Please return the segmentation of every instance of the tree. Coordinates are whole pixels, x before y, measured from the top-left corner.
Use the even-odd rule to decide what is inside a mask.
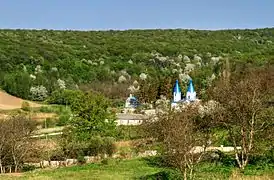
[[[4,120],[1,120],[0,125],[0,166],[1,172],[4,172],[4,166],[12,166],[14,167],[14,171],[17,172],[20,168],[24,161],[24,160],[28,154],[32,149],[33,148],[31,136],[34,131],[36,128],[36,124],[34,121],[27,118],[23,115],[19,114],[15,114]]]
[[[116,130],[116,114],[109,109],[110,103],[105,97],[96,93],[90,92],[85,94],[84,94],[76,100],[71,104],[71,108],[73,116],[69,124],[73,129],[75,135],[81,139],[88,139],[92,137],[97,135],[102,136],[115,136]]]
[[[143,127],[148,136],[153,138],[162,145],[163,150],[162,154],[167,163],[179,169],[184,175],[184,179],[193,178],[193,170],[195,169],[195,165],[200,161],[205,153],[208,138],[207,133],[202,133],[202,127],[199,121],[199,116],[198,106],[194,105],[188,105],[184,107],[181,107],[179,111],[174,109],[170,108],[170,105],[166,106],[162,104],[161,108],[153,119],[150,119],[143,124]]]
[[[273,67],[257,68],[255,69],[246,67],[244,71],[236,74],[231,74],[228,81],[228,76],[225,76],[225,80],[221,79],[217,82],[215,87],[209,91],[210,98],[219,104],[212,114],[212,119],[217,126],[222,127],[228,130],[231,141],[234,147],[236,160],[239,167],[243,170],[247,165],[251,154],[255,151],[256,147],[254,147],[259,139],[259,137],[264,138],[264,132],[269,131],[269,128],[273,128],[273,122],[274,115],[266,105],[271,96],[273,96],[274,78],[274,74]],[[240,149],[236,148],[240,145]]]

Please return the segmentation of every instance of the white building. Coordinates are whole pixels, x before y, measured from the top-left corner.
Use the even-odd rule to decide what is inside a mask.
[[[199,101],[196,96],[196,91],[195,91],[192,79],[190,79],[189,82],[187,90],[186,95],[183,99],[182,96],[181,88],[180,88],[178,80],[176,80],[173,90],[173,99],[172,104],[171,102],[172,107],[178,107],[178,104],[185,103],[195,102]]]
[[[130,114],[122,113],[118,113],[117,116],[117,123],[118,127],[120,125],[140,125],[143,121],[144,120],[147,118],[145,115],[141,114]]]

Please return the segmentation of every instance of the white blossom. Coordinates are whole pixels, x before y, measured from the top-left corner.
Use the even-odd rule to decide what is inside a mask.
[[[66,89],[66,84],[64,80],[58,79],[57,82],[60,89]]]
[[[136,79],[133,83],[134,86],[137,86],[139,84],[137,80]]]
[[[207,52],[206,55],[207,57],[211,57],[212,56],[210,52]]]
[[[168,61],[166,60],[169,58],[166,57],[158,57],[158,60],[162,62]]]
[[[100,61],[100,65],[104,65],[105,62],[102,60]]]
[[[130,64],[133,64],[133,61],[131,59],[127,62]]]
[[[202,117],[207,114],[213,113],[218,107],[219,109],[219,105],[220,105],[218,102],[211,100],[207,102],[203,105],[200,105],[199,109],[199,113],[201,117]]]
[[[42,73],[42,70],[40,65],[37,65],[35,69],[35,74]]]
[[[36,79],[36,76],[32,74],[30,74],[30,78],[34,80]]]
[[[118,79],[118,82],[121,83],[128,81],[127,80],[125,76],[121,75]]]
[[[191,78],[188,74],[182,73],[179,74],[179,79],[184,82],[188,82]]]
[[[45,100],[46,97],[47,99],[48,93],[48,92],[46,88],[44,86],[40,85],[40,86],[31,87],[30,89],[30,93],[33,100],[36,100],[41,101]]]
[[[184,71],[187,73],[188,73],[194,70],[195,68],[195,64],[187,63]]]
[[[140,77],[141,80],[146,80],[147,79],[147,75],[145,73],[141,73],[139,77]]]
[[[196,55],[194,55],[194,61],[199,62],[203,61],[202,60],[202,58],[200,56]]]
[[[131,93],[136,93],[140,88],[140,86],[135,87],[134,85],[130,85],[128,89],[130,92]]]
[[[172,73],[174,74],[178,72],[178,70],[176,69],[172,69]]]
[[[58,71],[58,68],[57,67],[53,67],[52,66],[51,71],[56,72]]]
[[[216,78],[215,74],[213,72],[212,76],[207,78],[207,80],[210,86],[212,83]]]
[[[214,73],[213,73],[211,77],[212,80],[215,80],[216,76]]]
[[[27,69],[25,65],[23,65],[23,71],[26,72],[27,72]]]
[[[220,57],[212,57],[211,60],[214,65],[218,63],[220,59]]]
[[[189,57],[185,55],[183,59],[184,62],[186,63],[190,63],[190,58]]]
[[[173,64],[177,67],[181,67],[180,63],[175,63]]]
[[[183,59],[183,56],[180,54],[179,53],[178,58],[180,61]]]
[[[93,65],[93,62],[90,60],[88,60],[87,63]]]
[[[128,76],[129,75],[126,70],[121,70],[120,73],[125,76]]]
[[[200,66],[201,68],[202,64],[201,62],[197,62],[196,64],[199,68]]]

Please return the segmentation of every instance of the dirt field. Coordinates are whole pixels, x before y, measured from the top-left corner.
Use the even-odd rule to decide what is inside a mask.
[[[21,108],[22,102],[25,100],[15,97],[16,96],[12,96],[4,92],[0,91],[0,110],[10,110],[17,109]],[[33,107],[41,107],[42,105],[32,102],[28,101],[26,102],[29,102],[30,106]]]

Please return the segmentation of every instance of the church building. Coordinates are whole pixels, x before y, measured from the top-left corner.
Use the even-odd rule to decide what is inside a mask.
[[[196,97],[196,91],[195,91],[192,79],[190,79],[188,85],[186,95],[185,97],[182,97],[182,93],[181,89],[179,85],[179,81],[177,80],[176,80],[173,90],[173,96],[172,107],[174,107],[178,105],[180,103],[189,103],[194,102],[199,100]]]

